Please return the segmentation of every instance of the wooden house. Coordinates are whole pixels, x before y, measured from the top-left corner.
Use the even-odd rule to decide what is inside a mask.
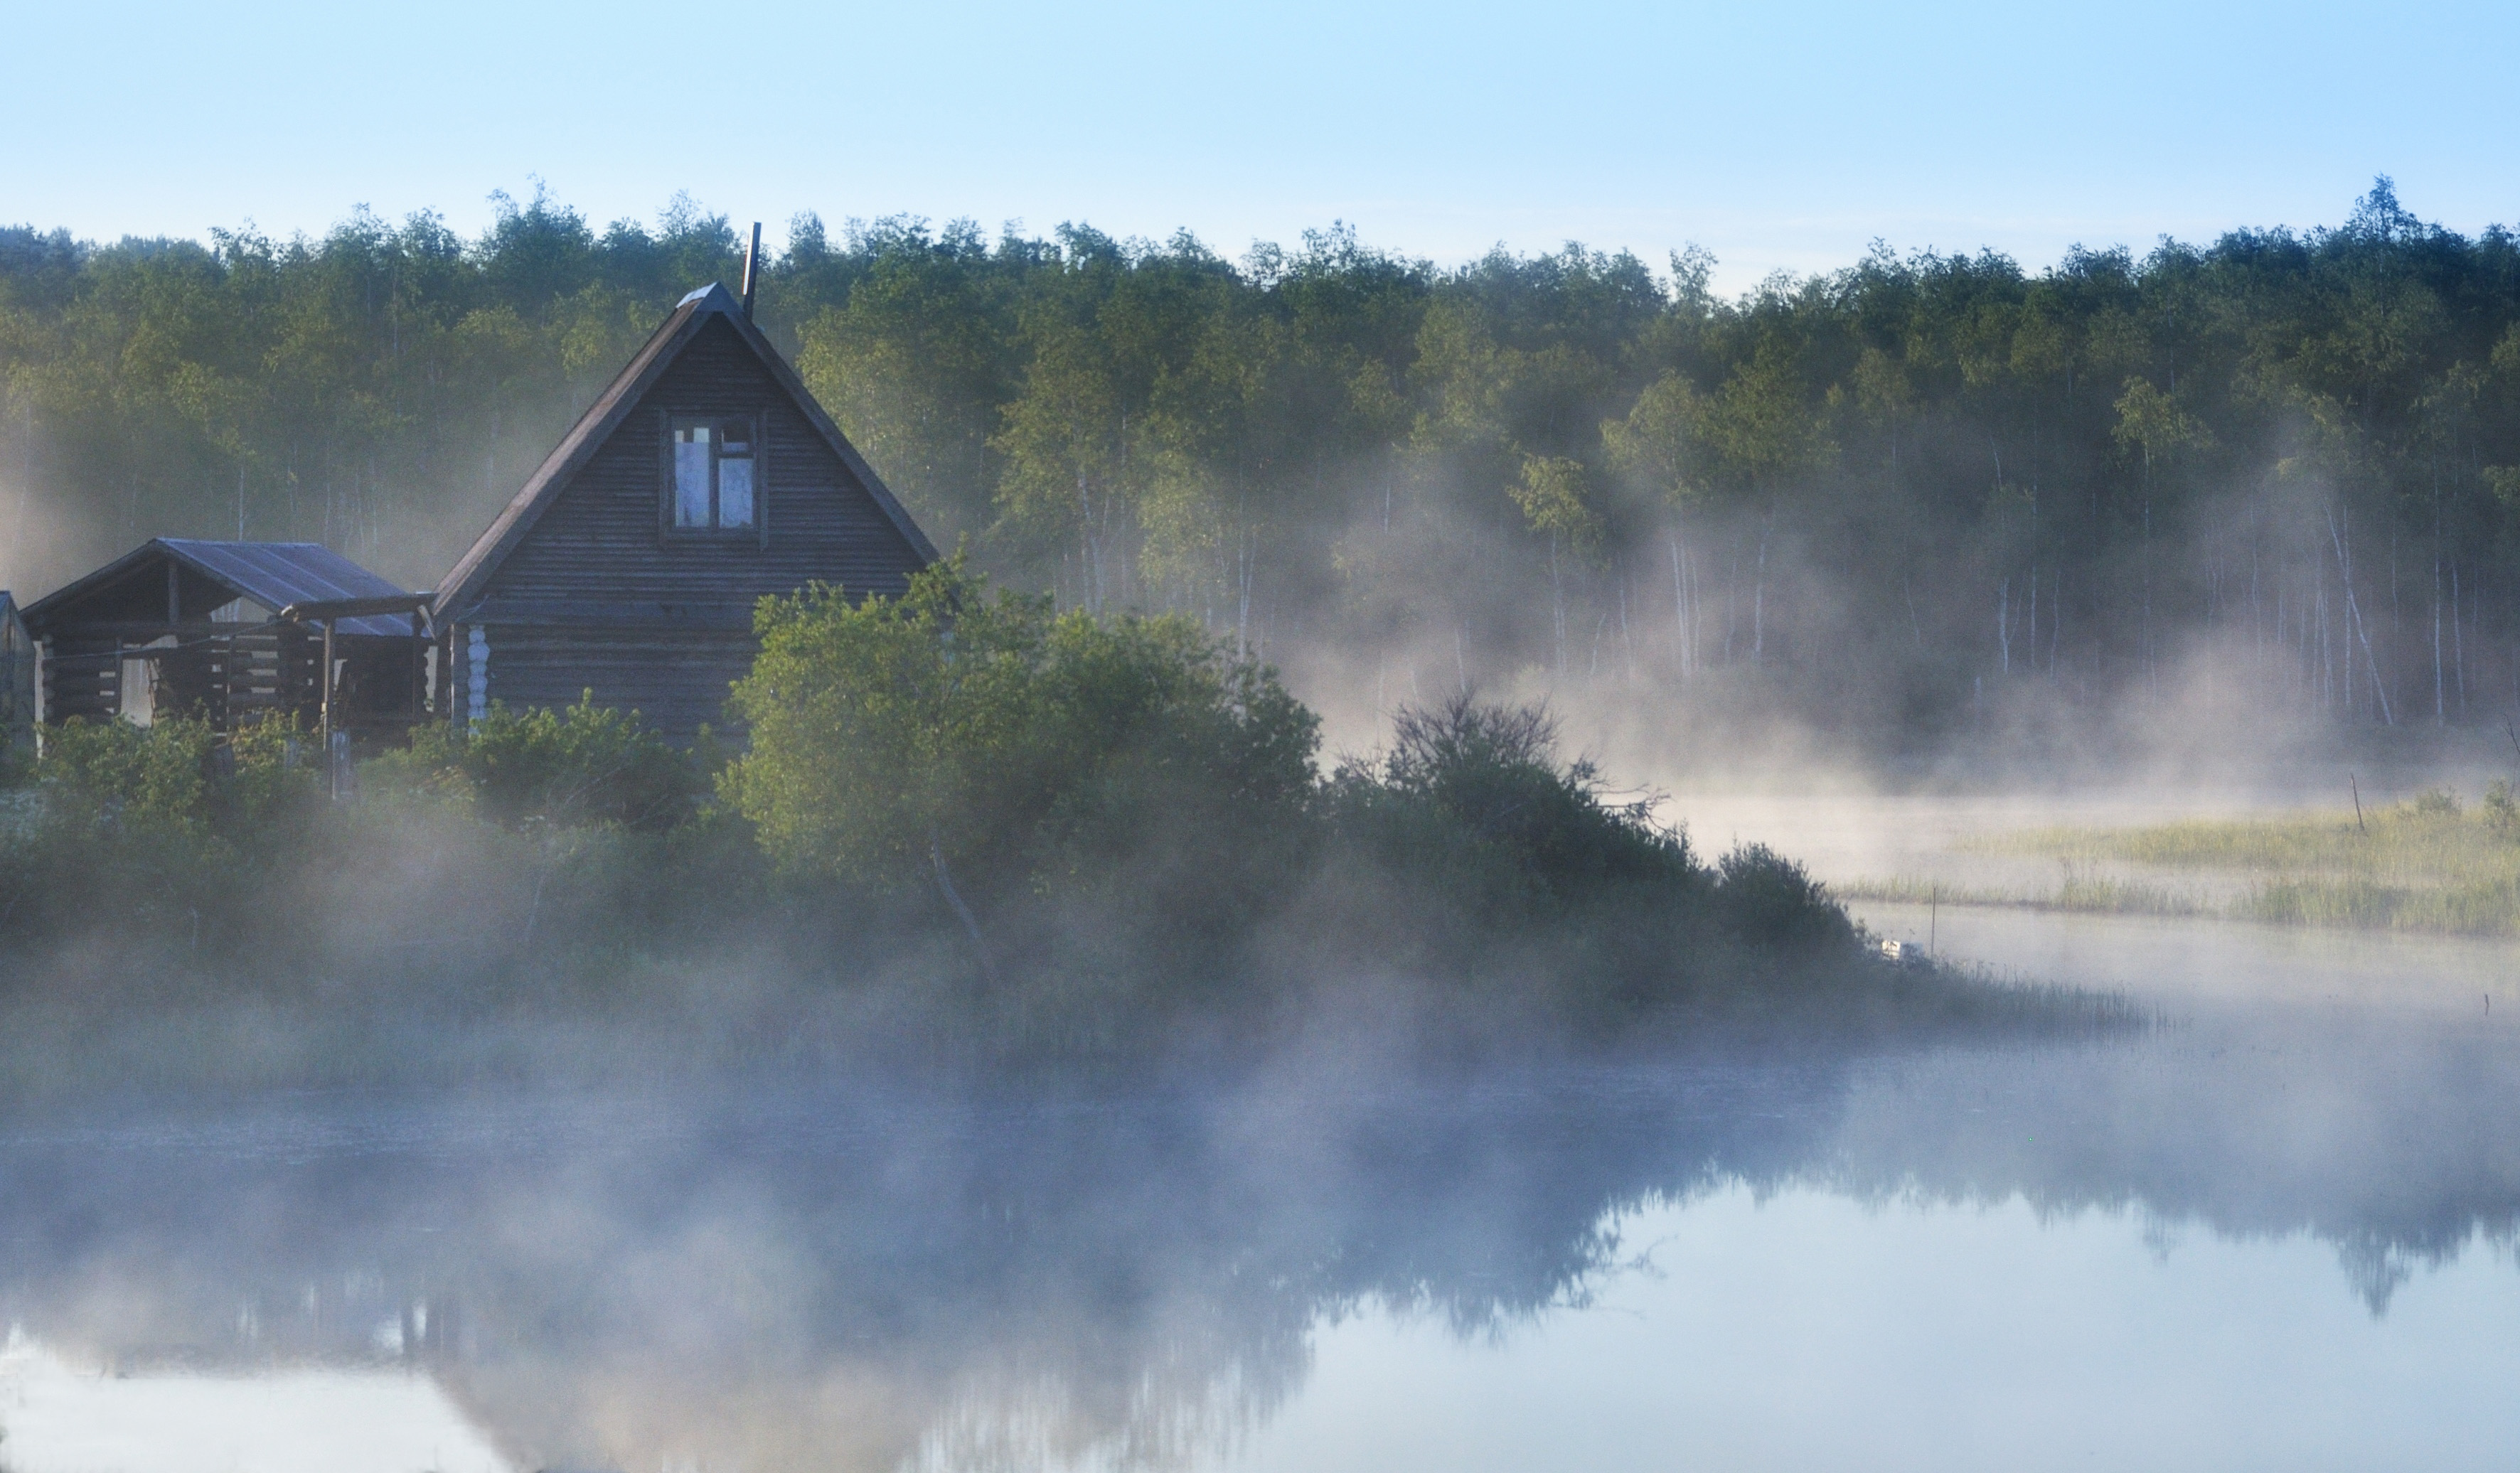
[[[431,596],[405,591],[318,544],[204,541],[159,538],[35,602],[23,611],[24,628],[39,646],[43,720],[121,718],[145,724],[159,714],[197,715],[223,732],[267,715],[296,717],[308,731],[397,734],[426,718],[429,639],[422,609]]]
[[[569,705],[588,692],[598,704],[633,709],[674,740],[689,741],[702,725],[722,725],[730,684],[746,673],[756,649],[751,619],[756,601],[821,580],[854,594],[901,594],[911,573],[935,559],[934,548],[728,290],[715,283],[685,296],[441,583],[433,607],[448,681],[443,705],[454,721],[478,721],[493,700],[515,708]]]
[[[5,767],[10,754],[31,749],[37,711],[37,659],[34,646],[9,591],[0,589],[0,767]]]

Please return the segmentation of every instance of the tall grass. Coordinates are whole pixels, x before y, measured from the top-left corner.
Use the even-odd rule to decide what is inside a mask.
[[[2212,903],[2200,895],[2122,877],[2083,873],[2070,870],[2053,889],[1953,884],[1926,875],[1901,874],[1883,878],[1865,878],[1832,888],[1845,899],[1923,904],[1940,903],[1964,906],[2006,907],[2091,914],[2119,914],[2191,916],[2217,914]]]
[[[2507,786],[2498,783],[2472,812],[2448,790],[2437,789],[2401,804],[2256,819],[2197,820],[2125,828],[2052,826],[1968,837],[1955,847],[1971,854],[2046,858],[2065,865],[2064,878],[2053,889],[1946,886],[1912,874],[1843,886],[1849,898],[1922,902],[1931,895],[1957,905],[2005,905],[2088,913],[2204,915],[2279,924],[2496,937],[2520,935],[2520,817]],[[2093,871],[2092,868],[2114,864],[2195,877],[2190,887]]]

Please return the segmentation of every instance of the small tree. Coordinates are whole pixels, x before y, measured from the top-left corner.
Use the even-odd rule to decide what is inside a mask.
[[[751,822],[772,861],[789,872],[894,890],[932,885],[978,946],[982,943],[969,898],[1020,888],[1047,890],[1086,877],[1153,817],[1153,793],[1236,823],[1300,808],[1309,794],[1318,723],[1262,668],[1229,659],[1198,626],[1181,617],[1057,615],[1046,599],[986,592],[959,558],[916,574],[903,598],[850,600],[827,585],[762,603],[756,617],[763,650],[730,704],[750,726],[751,751],[728,770],[722,788]]]
[[[612,826],[645,832],[668,831],[693,818],[707,789],[707,753],[678,751],[634,712],[594,705],[590,690],[572,707],[515,710],[495,701],[485,718],[460,734],[434,724],[414,729],[408,748],[377,757],[364,771],[381,792],[471,800],[483,816],[507,826],[547,826],[557,828]]]

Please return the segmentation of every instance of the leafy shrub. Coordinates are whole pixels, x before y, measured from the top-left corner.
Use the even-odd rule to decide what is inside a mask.
[[[1622,803],[1612,799],[1593,763],[1582,759],[1560,766],[1554,758],[1556,725],[1543,707],[1485,705],[1466,692],[1431,708],[1404,708],[1396,718],[1393,745],[1382,757],[1344,762],[1329,783],[1329,804],[1342,833],[1402,872],[1434,876],[1482,912],[1560,912],[1605,886],[1638,883],[1670,885],[1676,894],[1698,889],[1703,879],[1684,834],[1655,824],[1650,796]]]
[[[933,884],[959,912],[963,888],[1003,896],[1101,888],[1127,859],[1194,833],[1209,864],[1247,852],[1243,839],[1295,823],[1311,793],[1318,720],[1283,691],[1272,671],[1231,660],[1196,624],[1179,617],[1055,615],[1047,600],[987,591],[958,558],[920,572],[903,598],[851,600],[830,586],[764,602],[756,619],[763,650],[730,704],[750,726],[751,750],[728,769],[722,790],[755,826],[771,858],[788,872],[897,891]]]
[[[106,914],[125,932],[177,923],[195,942],[303,854],[300,844],[321,808],[318,771],[299,761],[303,748],[291,722],[273,719],[223,737],[200,721],[170,717],[144,728],[118,720],[96,723],[73,720],[48,733],[30,812],[0,830],[0,915],[26,936],[93,928]]]
[[[203,722],[173,718],[144,728],[117,719],[95,723],[73,718],[51,734],[39,775],[51,816],[76,823],[156,831],[170,835],[206,835],[210,817],[208,769],[216,736]]]
[[[2460,816],[2461,806],[2454,792],[2448,787],[2437,787],[2418,794],[2411,802],[2410,807],[2416,815],[2427,818],[2454,819]]]
[[[92,826],[161,838],[200,841],[213,838],[248,847],[306,819],[320,795],[320,768],[304,759],[310,749],[289,718],[269,718],[223,736],[199,719],[167,718],[145,727],[114,719],[97,724],[74,718],[52,732],[37,772],[48,814],[57,822]]]
[[[611,826],[649,833],[667,831],[693,819],[707,791],[708,749],[683,753],[642,723],[638,714],[595,705],[589,691],[573,707],[515,711],[495,701],[485,718],[464,733],[433,723],[413,729],[408,748],[375,758],[362,769],[365,783],[395,799],[472,802],[483,816],[512,828],[537,824],[564,827]]]
[[[1726,931],[1738,942],[1756,948],[1806,953],[1853,943],[1854,927],[1840,907],[1831,902],[1824,887],[1810,876],[1803,864],[1783,858],[1762,843],[1739,846],[1721,860],[1718,867],[1717,913]]]

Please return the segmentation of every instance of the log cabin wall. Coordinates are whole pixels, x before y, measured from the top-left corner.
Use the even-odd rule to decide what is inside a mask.
[[[0,589],[0,764],[8,763],[19,749],[31,747],[38,704],[38,661],[34,646],[19,615],[11,593]]]
[[[157,539],[28,605],[26,629],[43,640],[41,674],[45,722],[185,716],[225,731],[269,718],[292,719],[310,732],[319,724],[324,701],[323,630],[304,613],[291,622],[268,617],[286,608],[315,609],[342,602],[421,604],[430,596],[408,594],[320,545]],[[426,718],[426,639],[418,614],[365,612],[334,615],[336,659],[335,728],[391,739]]]
[[[853,595],[898,596],[933,553],[906,532],[838,448],[827,426],[730,316],[705,304],[690,336],[564,479],[530,498],[540,502],[529,527],[500,554],[498,524],[453,575],[438,607],[447,714],[458,723],[483,715],[493,701],[515,709],[566,706],[589,694],[600,705],[632,709],[676,742],[689,742],[702,726],[732,732],[724,707],[731,685],[745,674],[758,647],[750,629],[755,603],[822,581]],[[670,438],[676,416],[745,420],[755,427],[755,527],[743,530],[686,530],[669,526]],[[476,577],[467,567],[485,555],[494,560]]]
[[[723,709],[731,685],[747,673],[757,647],[750,635],[661,627],[513,624],[464,626],[453,633],[452,706],[456,721],[478,718],[494,700],[514,709],[568,706],[589,695],[596,704],[633,711],[672,741],[688,745],[703,726],[725,734],[735,729]],[[478,710],[471,702],[471,677],[477,668],[485,677]]]
[[[301,727],[313,727],[321,707],[321,634],[294,625],[270,625],[231,633],[225,630],[181,630],[176,647],[160,650],[107,635],[56,635],[43,667],[45,719],[53,725],[76,716],[94,723],[123,714],[126,666],[151,670],[153,715],[199,717],[222,732],[268,717],[294,717]],[[404,657],[400,651],[387,651],[371,658]]]
[[[501,563],[482,593],[482,602],[495,605],[633,601],[745,609],[763,595],[788,593],[817,578],[858,592],[899,593],[921,560],[725,319],[713,316]],[[664,526],[666,417],[672,413],[766,417],[759,501],[762,525],[757,534],[677,531]]]
[[[58,725],[74,717],[96,722],[114,718],[121,709],[121,662],[116,656],[118,642],[112,637],[56,636],[49,641],[42,666],[43,708],[47,724]]]

